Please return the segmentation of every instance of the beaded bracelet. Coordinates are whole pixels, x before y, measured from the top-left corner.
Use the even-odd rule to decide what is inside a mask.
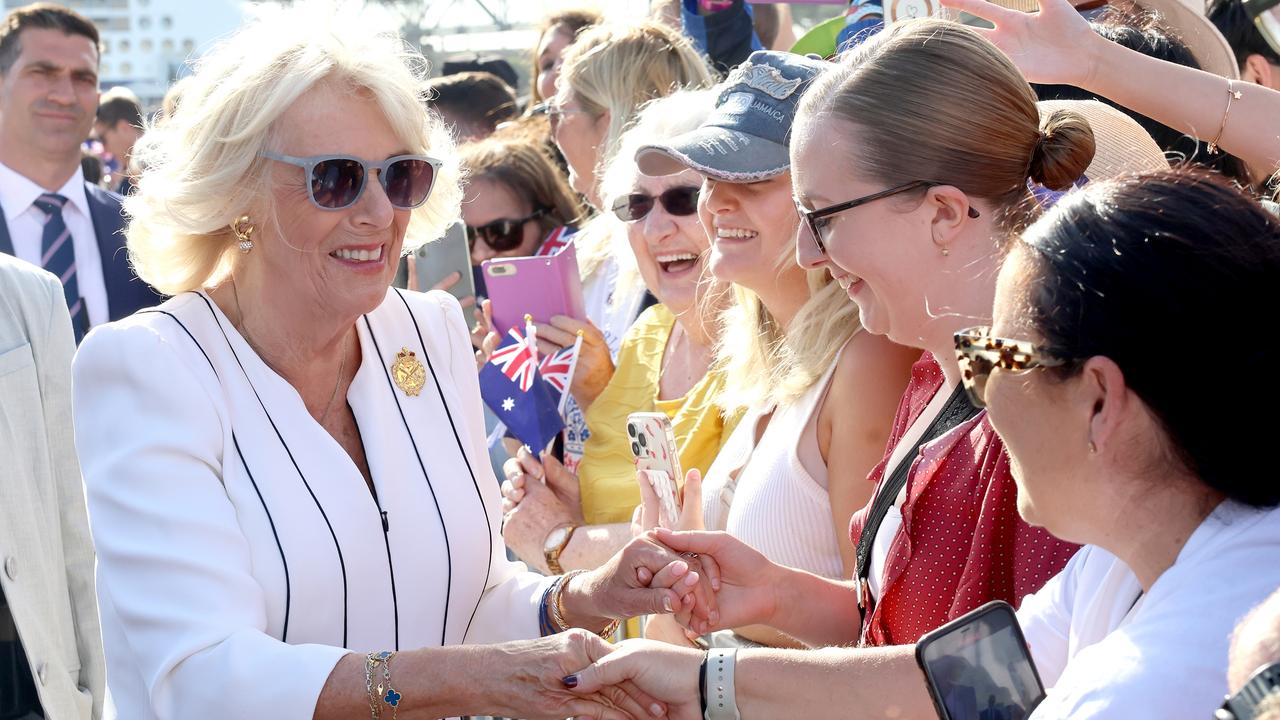
[[[564,616],[563,597],[563,590],[573,578],[587,571],[578,569],[562,575],[552,589],[552,594],[550,603],[552,612],[552,619],[563,631],[568,630],[569,626]],[[610,638],[616,633],[621,621],[614,619],[603,629],[596,633],[605,640]]]

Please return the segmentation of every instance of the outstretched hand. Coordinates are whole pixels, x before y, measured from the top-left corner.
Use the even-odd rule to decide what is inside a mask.
[[[1087,88],[1097,69],[1089,48],[1106,42],[1093,31],[1089,23],[1068,0],[1039,0],[1040,10],[1035,13],[1026,13],[1002,7],[986,0],[940,0],[944,6],[969,13],[992,23],[995,29],[977,29],[990,41],[998,47],[1012,60],[1029,82],[1045,84],[1064,84]]]
[[[779,567],[753,548],[727,533],[719,532],[675,532],[661,528],[653,532],[655,539],[672,551],[686,557],[695,556],[715,594],[717,612],[712,617],[702,618],[695,613],[679,612],[674,615],[680,625],[700,636],[713,631],[757,624],[769,625],[778,605],[777,594]]]
[[[656,703],[666,706],[666,715],[674,720],[697,720],[702,716],[699,701],[699,668],[704,654],[698,650],[684,649],[663,643],[645,640],[628,640],[616,646],[614,651],[596,660],[592,664],[564,678],[564,684],[571,692],[589,697],[613,687],[626,693],[636,705],[650,706]]]

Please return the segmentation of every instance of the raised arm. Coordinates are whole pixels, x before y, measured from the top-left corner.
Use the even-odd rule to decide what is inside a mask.
[[[1201,140],[1211,141],[1256,169],[1271,174],[1280,166],[1280,92],[1242,81],[1231,81],[1210,73],[1152,58],[1111,42],[1091,31],[1088,22],[1065,0],[1040,0],[1041,10],[1033,15],[1006,9],[983,0],[942,0],[943,4],[990,21],[996,28],[981,31],[1013,60],[1030,82],[1074,85],[1107,98],[1123,106]]]

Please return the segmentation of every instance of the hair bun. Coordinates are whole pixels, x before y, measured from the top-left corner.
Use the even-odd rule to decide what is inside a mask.
[[[1031,180],[1052,190],[1066,190],[1086,171],[1094,156],[1096,147],[1093,131],[1085,117],[1075,111],[1059,109],[1049,114],[1043,121],[1040,131],[1040,136],[1033,149],[1028,171]]]

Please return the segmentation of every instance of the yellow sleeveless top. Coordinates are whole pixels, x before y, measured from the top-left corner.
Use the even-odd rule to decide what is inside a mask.
[[[726,419],[714,401],[724,386],[723,375],[710,371],[681,399],[657,400],[662,361],[676,318],[664,305],[658,304],[645,310],[624,336],[618,355],[614,375],[606,387],[586,411],[585,418],[590,435],[585,444],[579,474],[583,512],[587,525],[629,522],[640,499],[626,427],[627,416],[633,412],[664,412],[671,420],[682,470],[697,468],[705,474],[741,414]]]

